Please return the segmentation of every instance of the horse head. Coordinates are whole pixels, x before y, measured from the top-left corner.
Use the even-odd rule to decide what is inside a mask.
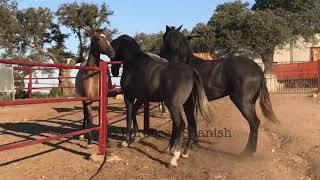
[[[173,26],[166,26],[166,31],[163,35],[163,41],[162,45],[160,49],[160,56],[161,56],[167,59],[171,62],[175,62],[190,63],[190,56],[192,55],[192,51],[188,43],[187,37],[184,36],[182,32],[180,32],[182,25],[177,28]]]
[[[115,54],[115,52],[110,43],[111,39],[111,37],[109,33],[107,33],[105,29],[99,29],[97,30],[93,30],[91,36],[91,50],[98,54],[104,54],[108,56],[109,58],[113,58]]]
[[[133,38],[128,35],[125,34],[120,36],[111,42],[111,45],[115,51],[115,54],[113,58],[111,58],[111,61],[117,61],[121,60],[124,64],[128,64],[135,60],[134,59],[134,58],[137,53],[141,52],[140,46],[138,44]],[[118,76],[119,74],[120,64],[112,64],[111,69],[112,75],[114,76]]]

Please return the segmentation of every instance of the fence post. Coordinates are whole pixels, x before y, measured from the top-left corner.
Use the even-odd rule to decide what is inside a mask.
[[[32,96],[32,75],[33,71],[31,67],[30,66],[29,70],[28,74],[29,72],[29,77],[28,81],[29,79],[28,84],[28,98],[30,98],[31,100]]]
[[[107,85],[108,83],[107,70],[107,66],[108,68],[107,62],[101,61],[99,63],[99,93],[100,97],[99,106],[99,116],[100,120],[99,137],[99,153],[100,155],[104,155],[106,152],[107,131],[107,119],[106,114],[107,108],[106,110],[107,100],[108,89]]]
[[[144,105],[144,131],[147,132],[149,130],[150,126],[150,113],[149,102],[145,102]]]

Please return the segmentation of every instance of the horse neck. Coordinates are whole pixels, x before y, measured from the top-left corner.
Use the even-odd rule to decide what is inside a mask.
[[[100,57],[100,53],[98,53],[94,51],[91,49],[89,53],[89,56],[87,62],[87,66],[94,66],[98,67],[99,65]]]

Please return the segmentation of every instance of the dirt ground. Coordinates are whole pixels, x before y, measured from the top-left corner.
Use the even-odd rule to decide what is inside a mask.
[[[261,125],[259,130],[258,149],[256,155],[252,157],[244,157],[238,154],[244,149],[247,141],[249,129],[246,121],[228,98],[221,99],[211,103],[212,107],[216,114],[215,121],[215,127],[210,129],[222,130],[225,128],[231,132],[231,137],[200,137],[201,142],[198,147],[193,148],[188,159],[179,159],[177,168],[167,168],[167,163],[171,160],[171,155],[160,153],[169,143],[165,133],[155,137],[148,136],[135,143],[129,148],[119,146],[122,139],[121,133],[112,133],[109,137],[109,149],[112,154],[100,173],[95,179],[216,179],[220,180],[231,179],[320,179],[320,101],[306,95],[272,95],[273,108],[282,124],[274,125],[263,117],[258,106],[258,115],[261,120]],[[89,179],[101,165],[101,161],[88,160],[89,155],[97,153],[97,146],[90,148],[85,148],[86,143],[76,137],[20,148],[8,151],[0,152],[0,180],[14,179]],[[77,102],[48,104],[8,107],[0,108],[0,144],[2,145],[20,141],[34,139],[62,133],[70,132],[81,127],[82,115],[81,104]],[[168,115],[163,116],[155,109],[151,118],[151,127],[160,130],[166,131],[171,129],[171,121]],[[123,105],[121,100],[109,99],[109,108],[110,114],[123,112]],[[109,130],[115,130],[115,126],[124,126],[124,121],[112,124]],[[200,122],[199,130],[207,130],[205,123]],[[139,123],[142,124],[142,117],[139,115]]]

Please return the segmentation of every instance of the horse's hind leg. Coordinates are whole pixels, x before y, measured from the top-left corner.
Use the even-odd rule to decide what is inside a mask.
[[[240,98],[234,96],[230,96],[231,99],[240,111],[244,117],[248,122],[250,127],[250,131],[248,141],[245,150],[242,152],[245,154],[251,154],[255,153],[257,148],[258,132],[260,121],[257,116],[255,109],[255,100],[244,100]]]
[[[184,158],[187,158],[189,153],[189,151],[194,143],[197,143],[197,129],[195,115],[195,106],[191,99],[189,97],[189,99],[185,105],[184,104],[184,109],[186,114],[188,125],[188,141],[184,149],[184,151],[181,156]]]
[[[82,101],[83,109],[83,115],[84,117],[82,125],[82,129],[86,129],[87,128],[88,116],[88,112],[87,105],[85,101]],[[79,136],[79,139],[84,139],[84,135],[83,134]]]
[[[170,165],[174,166],[178,166],[177,161],[179,158],[181,154],[181,147],[183,139],[183,134],[185,127],[184,119],[186,119],[184,111],[183,106],[180,107],[175,105],[176,106],[170,106],[170,108],[169,108],[172,118],[173,122],[174,123],[176,128],[172,130],[174,131],[178,131],[176,133],[172,132],[172,135],[176,134],[176,137],[174,137],[174,145],[175,146],[171,147],[171,153],[173,149],[173,156],[171,160]]]
[[[91,111],[92,113],[92,106],[91,108],[92,104],[90,103],[86,105],[87,109],[87,118],[88,116],[87,120],[88,118],[87,123],[87,128],[92,128],[93,126],[93,119]],[[90,147],[92,144],[92,132],[90,132],[92,131],[88,132],[88,146]]]

